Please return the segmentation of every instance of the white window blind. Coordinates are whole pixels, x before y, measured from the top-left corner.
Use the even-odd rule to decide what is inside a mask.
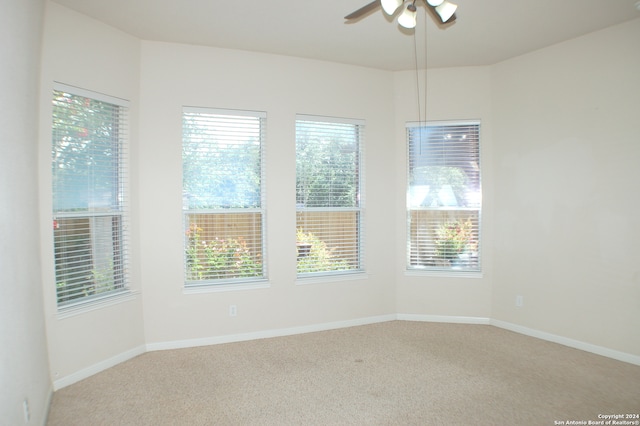
[[[183,108],[183,200],[185,235],[185,281],[187,286],[207,285],[258,279],[266,277],[264,257],[264,200],[263,157],[266,126],[266,114],[258,112],[195,108]]]
[[[53,223],[57,299],[58,307],[70,306],[119,293],[127,290],[127,261],[128,241],[127,222],[128,206],[126,193],[127,185],[127,170],[128,102],[120,99],[67,86],[56,84],[53,93],[52,149]]]
[[[297,115],[296,124],[296,194],[297,212],[296,216],[297,238],[297,271],[299,276],[307,276],[319,274],[354,272],[363,271],[363,240],[361,187],[363,186],[362,155],[364,126],[362,121]]]
[[[479,272],[481,268],[480,255],[481,192],[479,135],[480,122],[447,122],[443,123],[407,123],[408,169],[407,203],[408,209],[408,270],[435,270]]]

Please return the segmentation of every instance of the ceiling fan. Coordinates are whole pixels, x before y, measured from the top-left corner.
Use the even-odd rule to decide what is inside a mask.
[[[416,15],[417,13],[416,2],[425,3],[425,6],[436,14],[443,23],[448,23],[453,22],[456,18],[455,12],[458,6],[446,0],[408,0],[406,3],[407,5],[403,12],[398,16],[398,24],[408,29],[415,28],[416,24]],[[381,6],[387,15],[393,15],[405,2],[404,0],[375,0],[343,18],[347,20],[353,20],[362,17]]]

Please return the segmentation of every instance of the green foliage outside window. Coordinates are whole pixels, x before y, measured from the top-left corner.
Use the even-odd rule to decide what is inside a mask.
[[[337,135],[332,137],[326,135],[318,136],[313,128],[318,123],[309,123],[300,120],[297,124],[296,149],[296,201],[299,206],[307,208],[318,207],[356,207],[358,203],[358,151],[357,138],[351,133],[348,138],[343,134],[346,130],[336,131]],[[335,124],[326,124],[327,128],[345,129],[352,129],[353,125]]]
[[[341,271],[350,269],[347,262],[338,258],[334,255],[334,251],[328,248],[325,242],[321,240],[312,233],[305,233],[302,229],[298,228],[297,233],[298,256],[297,265],[297,273],[303,273],[337,271]]]
[[[125,266],[126,238],[123,234],[123,223],[126,212],[126,203],[123,160],[126,156],[126,106],[70,93],[65,90],[54,90],[52,102],[52,136],[51,155],[53,223],[57,302],[59,306],[125,289]]]
[[[211,241],[204,241],[201,237],[202,229],[193,223],[187,231],[186,258],[187,280],[192,281],[215,279],[257,277],[262,275],[262,265],[259,254],[252,254],[244,238],[229,238],[225,239],[215,238]]]
[[[439,226],[436,232],[435,246],[436,252],[436,256],[441,259],[451,260],[457,258],[459,254],[463,253],[471,248],[473,235],[472,228],[472,224],[470,220],[463,221],[459,220],[452,222],[447,222]]]
[[[187,280],[193,281],[214,279],[259,277],[262,273],[262,266],[259,255],[254,255],[248,247],[247,243],[241,238],[215,239],[211,241],[203,241],[201,235],[202,229],[193,223],[187,231],[187,243],[185,252],[187,269]],[[297,235],[297,240],[299,251],[297,266],[298,273],[349,270],[347,262],[335,257],[333,251],[322,241],[312,233],[306,233],[298,228]]]

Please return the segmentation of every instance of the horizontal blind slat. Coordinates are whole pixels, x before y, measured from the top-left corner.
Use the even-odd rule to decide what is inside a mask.
[[[298,115],[296,123],[296,163],[297,177],[296,181],[298,274],[302,276],[312,274],[359,270],[363,269],[362,245],[363,237],[361,221],[363,176],[361,163],[363,148],[363,120],[336,119]]]
[[[126,165],[128,161],[127,139],[128,127],[128,102],[101,94],[57,84],[53,92],[52,135],[52,151],[54,247],[58,304],[61,307],[91,299],[101,294],[126,290],[128,234],[124,231],[128,206],[126,190],[128,185]]]
[[[480,223],[481,201],[479,140],[479,122],[407,124],[407,150],[408,172],[407,201],[408,213],[408,268],[458,270],[480,270]]]
[[[183,201],[185,232],[185,279],[186,285],[264,277],[266,272],[264,265],[264,184],[263,173],[264,151],[263,144],[266,127],[266,114],[257,112],[184,107],[183,112]]]

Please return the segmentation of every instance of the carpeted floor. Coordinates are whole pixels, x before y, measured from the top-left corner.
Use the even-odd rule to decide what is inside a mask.
[[[599,421],[599,415],[640,414],[640,367],[489,326],[475,325],[393,321],[384,323],[284,337],[177,350],[150,352],[56,392],[53,397],[48,422],[49,426],[96,425],[555,425],[570,421]]]

